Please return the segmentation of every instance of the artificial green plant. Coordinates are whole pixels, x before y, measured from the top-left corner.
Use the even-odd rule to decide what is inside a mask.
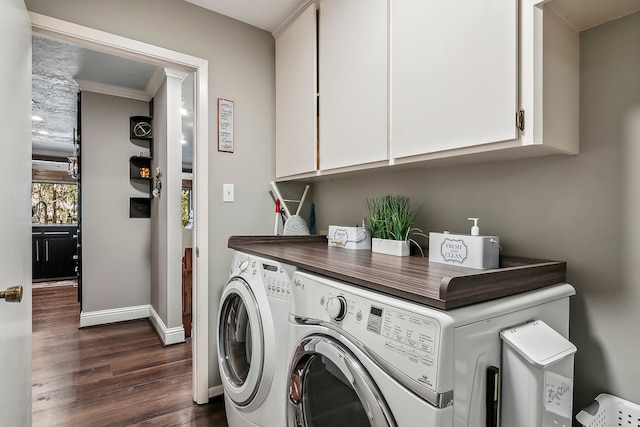
[[[373,238],[407,241],[416,246],[424,256],[421,246],[410,236],[415,235],[427,237],[420,228],[414,227],[415,221],[419,212],[419,208],[413,208],[410,204],[409,198],[405,196],[389,195],[368,199],[366,203],[369,214],[369,226]]]

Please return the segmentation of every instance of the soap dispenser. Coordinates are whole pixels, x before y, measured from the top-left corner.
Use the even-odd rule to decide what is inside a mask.
[[[474,236],[479,236],[479,231],[478,222],[479,218],[475,218],[471,217],[467,219],[474,222],[473,226],[471,228],[471,235]]]

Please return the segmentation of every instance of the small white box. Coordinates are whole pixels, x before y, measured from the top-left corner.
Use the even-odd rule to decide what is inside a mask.
[[[327,237],[329,247],[340,247],[348,249],[371,249],[371,235],[369,230],[365,227],[356,227],[338,226],[330,225]]]
[[[466,267],[478,269],[490,269],[499,267],[499,236],[475,236],[464,234],[438,233],[431,232],[429,235],[429,260],[435,262]]]

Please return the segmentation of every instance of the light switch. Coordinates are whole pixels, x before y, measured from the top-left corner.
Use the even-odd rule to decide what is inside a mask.
[[[223,184],[223,202],[234,202],[234,184]]]

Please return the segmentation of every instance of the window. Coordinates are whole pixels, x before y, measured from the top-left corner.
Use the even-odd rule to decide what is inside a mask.
[[[48,183],[34,182],[32,185],[32,223],[49,224],[77,224],[78,218],[78,188],[77,184]]]
[[[181,192],[181,223],[183,228],[193,228],[193,222],[192,199],[192,188],[183,188]]]

